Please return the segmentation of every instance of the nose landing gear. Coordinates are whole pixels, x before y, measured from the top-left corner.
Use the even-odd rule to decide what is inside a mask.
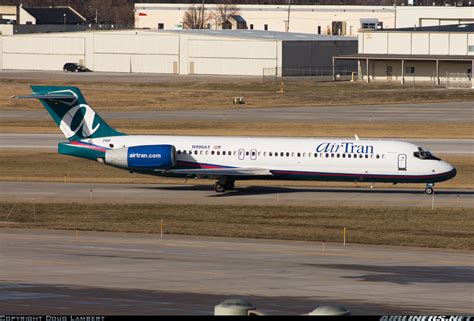
[[[425,185],[427,186],[426,187],[424,192],[426,193],[424,194],[431,195],[434,193],[434,185],[433,183],[429,183]]]
[[[227,190],[233,190],[235,187],[235,181],[225,180],[218,180],[214,185],[214,190],[218,193],[222,193],[226,191]]]

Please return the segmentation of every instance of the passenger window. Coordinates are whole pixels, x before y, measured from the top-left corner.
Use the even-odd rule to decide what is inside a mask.
[[[363,158],[363,155],[361,154],[360,153],[359,158]]]
[[[346,154],[342,154],[342,158],[345,158],[346,156]]]
[[[191,156],[192,155],[192,151],[191,150],[188,152]]]
[[[276,157],[278,157],[278,152],[275,152],[274,155]]]
[[[232,152],[230,151],[228,151],[228,155],[231,156],[232,154]]]
[[[303,153],[303,157],[307,156],[306,155],[306,153]]]
[[[209,152],[207,149],[205,153],[207,156]]]
[[[368,158],[368,154],[366,154],[365,156],[366,160]]]
[[[253,152],[252,151],[251,156],[255,156],[255,154],[257,153]]]
[[[196,151],[195,149],[194,154],[197,155],[198,153],[197,149]]]
[[[301,153],[297,153],[297,157],[301,157]]]
[[[269,152],[269,156],[272,156],[273,155],[272,152]]]
[[[289,157],[290,155],[290,153],[288,152],[286,152],[286,156]]]
[[[325,156],[327,158],[329,158],[329,153],[326,153]]]
[[[214,155],[215,153],[215,151],[211,151],[211,155]]]
[[[347,157],[350,158],[352,157],[351,154],[348,154]]]
[[[179,149],[177,152],[178,155],[182,153],[181,152]]]
[[[217,151],[217,155],[220,155],[220,151]]]
[[[314,157],[317,158],[318,156],[318,154],[316,153],[314,153]]]
[[[331,153],[331,158],[334,158],[334,153]]]
[[[202,150],[198,153],[201,155],[203,155],[203,151]]]
[[[249,156],[249,152],[247,150],[246,155],[247,156]]]
[[[339,158],[340,158],[340,154],[337,154],[336,157]]]
[[[295,155],[294,151],[293,153],[292,151],[291,156],[294,157]]]
[[[284,152],[280,152],[280,156],[283,157],[284,156]]]
[[[376,157],[378,160],[380,157],[380,155],[377,154]]]

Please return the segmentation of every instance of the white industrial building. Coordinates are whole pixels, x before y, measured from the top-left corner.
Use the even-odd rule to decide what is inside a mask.
[[[358,35],[358,29],[397,28],[469,23],[474,23],[474,7],[434,6],[361,6],[339,5],[282,5],[237,5],[241,17],[246,20],[247,29],[278,31],[284,32],[288,30],[292,32],[332,35]],[[178,29],[183,28],[183,18],[185,11],[189,8],[190,4],[160,3],[135,3],[135,28],[164,29]],[[205,10],[209,13],[215,11],[217,6],[212,4],[205,4]],[[210,18],[207,28],[216,29],[220,27]],[[200,4],[196,4],[196,8],[200,8]]]
[[[350,60],[359,62],[359,79],[367,81],[398,81],[402,83],[409,81],[428,81],[438,84],[445,81],[450,74],[458,74],[472,80],[472,72],[474,64],[474,24],[463,24],[459,25],[453,25],[383,30],[362,30],[358,37],[358,54],[333,57],[336,63]]]
[[[168,31],[144,30],[124,30],[122,31],[98,31],[63,33],[32,34],[0,36],[0,69],[35,70],[62,70],[64,64],[68,62],[79,63],[94,71],[111,72],[190,74],[213,75],[242,75],[261,76],[265,68],[281,69],[286,68],[331,67],[333,55],[353,54],[357,52],[357,39],[353,37],[330,36],[243,30],[190,30]]]

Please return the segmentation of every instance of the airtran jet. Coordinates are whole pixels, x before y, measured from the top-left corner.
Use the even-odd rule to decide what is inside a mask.
[[[423,148],[408,142],[376,140],[317,138],[272,138],[197,136],[128,135],[112,128],[89,106],[78,88],[63,86],[32,86],[33,94],[28,96],[18,96],[14,98],[26,98],[39,99],[69,141],[58,144],[58,153],[88,159],[136,173],[179,178],[202,178],[215,179],[214,190],[219,193],[234,189],[234,181],[255,179],[264,180],[297,180],[401,183],[426,183],[426,194],[432,194],[434,184],[453,178],[456,174],[456,169],[448,163],[439,159]]]

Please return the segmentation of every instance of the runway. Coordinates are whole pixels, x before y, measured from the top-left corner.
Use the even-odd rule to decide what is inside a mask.
[[[47,149],[56,150],[58,143],[66,140],[62,134],[31,134],[9,133],[0,133],[0,148],[37,149]],[[474,154],[474,140],[470,139],[430,139],[408,138],[398,139],[401,140],[411,142],[424,147],[430,150],[434,153],[445,154]],[[389,141],[393,139],[385,139]]]
[[[297,187],[281,187],[245,186],[246,182],[238,182],[236,190],[220,194],[214,192],[212,187],[213,181],[209,180],[209,185],[131,184],[67,183],[0,181],[0,201],[12,202],[17,201],[30,201],[34,198],[36,202],[100,202],[197,204],[228,205],[287,205],[310,206],[332,205],[345,206],[412,206],[432,208],[433,197],[423,193],[424,184],[417,189],[349,188]],[[457,207],[474,208],[474,191],[466,189],[460,189],[452,190],[435,188],[434,207]]]
[[[438,103],[364,105],[336,106],[300,107],[258,108],[245,108],[210,110],[147,111],[122,111],[118,112],[108,111],[98,111],[104,119],[147,120],[228,121],[246,121],[250,122],[273,121],[340,122],[358,122],[411,122],[415,123],[438,122],[461,122],[472,121],[474,109],[473,102],[444,102]],[[9,120],[47,120],[51,118],[43,108],[36,110],[0,110],[0,119]]]
[[[0,286],[0,310],[4,314],[20,313],[39,314],[212,314],[213,306],[230,297],[244,297],[256,305],[259,310],[269,314],[305,314],[324,303],[339,304],[358,314],[472,314],[472,289],[474,281],[474,265],[471,251],[464,251],[364,245],[327,243],[323,251],[321,243],[307,242],[165,235],[161,240],[157,235],[122,233],[88,232],[62,231],[24,230],[3,228],[0,232],[0,245],[2,257],[2,268]]]

